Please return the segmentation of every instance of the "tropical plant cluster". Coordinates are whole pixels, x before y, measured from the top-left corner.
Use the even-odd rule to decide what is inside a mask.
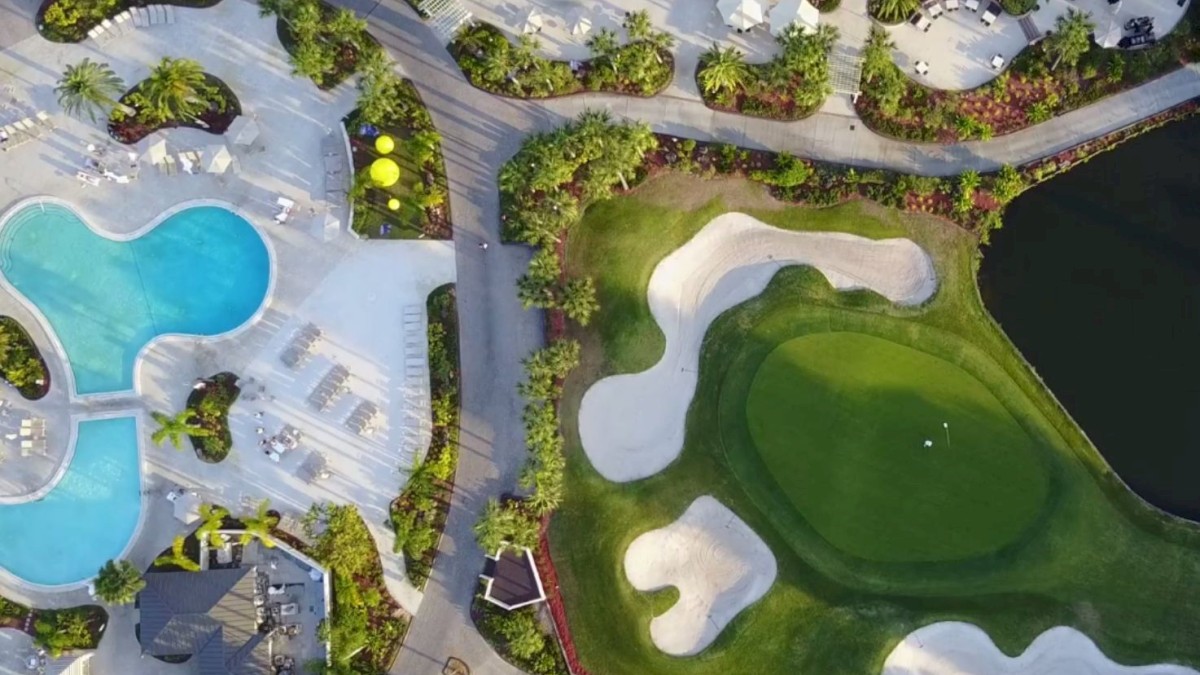
[[[187,409],[193,413],[191,417],[194,426],[207,431],[198,435],[189,431],[189,437],[196,454],[205,462],[214,463],[223,461],[232,447],[232,436],[229,428],[228,419],[229,410],[240,394],[240,389],[237,385],[238,376],[229,372],[221,372],[204,381],[204,388],[194,388],[187,399]]]
[[[352,675],[387,672],[407,629],[408,621],[385,587],[379,556],[372,537],[356,508],[350,505],[314,504],[304,520],[305,533],[314,543],[303,551],[329,570],[333,578],[333,607],[328,618],[320,624],[319,638],[331,641],[330,667],[320,669],[326,675]]]
[[[61,609],[42,609],[34,610],[22,604],[0,596],[0,627],[20,628],[32,613],[34,620],[32,625],[35,644],[47,650],[52,656],[56,657],[67,651],[77,649],[96,649],[108,622],[108,614],[101,606],[87,605]]]
[[[734,47],[722,48],[715,43],[701,56],[696,77],[705,104],[712,108],[779,120],[795,120],[804,118],[816,112],[832,90],[829,66],[829,56],[837,37],[837,28],[824,23],[814,33],[807,33],[794,23],[775,38],[780,51],[769,63],[747,64],[743,53]]]
[[[141,573],[129,560],[109,560],[100,568],[94,582],[96,597],[110,604],[130,604],[135,600],[136,596],[146,585]]]
[[[37,399],[45,394],[49,386],[49,378],[45,364],[36,346],[24,328],[13,317],[1,316],[0,321],[0,375],[26,399]]]
[[[502,205],[502,229],[505,237],[537,248],[526,274],[518,280],[518,294],[525,307],[561,309],[568,318],[585,325],[598,306],[592,281],[585,278],[564,280],[558,250],[564,231],[577,221],[588,202],[609,198],[616,185],[626,189],[638,179],[644,155],[656,146],[656,139],[646,124],[614,124],[606,111],[584,111],[578,119],[554,131],[530,136],[515,156],[502,167],[498,179]]]
[[[1072,10],[1056,19],[1055,29],[1048,37],[1018,54],[1009,69],[988,83],[967,91],[946,91],[929,88],[904,75],[891,57],[895,46],[884,30],[874,26],[863,50],[862,93],[855,105],[864,123],[877,132],[902,139],[948,143],[965,140],[984,140],[1040,123],[1163,74],[1200,57],[1200,24],[1195,23],[1197,9],[1190,8],[1187,17],[1169,34],[1151,48],[1135,51],[1102,49],[1090,38],[1097,25],[1088,15]]]
[[[539,620],[535,609],[529,606],[512,611],[506,611],[485,600],[481,588],[475,596],[472,608],[472,616],[481,634],[501,656],[525,672],[537,675],[569,675],[570,672],[554,637],[547,632]]]
[[[127,9],[142,4],[131,0],[53,0],[42,6],[37,21],[39,32],[44,38],[56,42],[80,42],[86,38],[89,30]],[[199,8],[215,6],[220,0],[169,0],[163,3],[177,6]]]
[[[905,21],[920,9],[921,0],[868,0],[868,14],[873,18],[885,24],[894,25]]]
[[[265,16],[277,16],[277,34],[288,55],[295,74],[310,78],[321,90],[332,89],[350,77],[367,64],[385,59],[382,48],[368,32],[366,21],[357,17],[352,10],[335,8],[321,0],[260,0],[260,15]]]
[[[232,91],[223,81],[204,71],[199,63],[191,59],[164,57],[151,70],[150,75],[114,102],[112,95],[124,86],[106,63],[95,63],[87,59],[66,69],[57,89],[60,102],[68,113],[95,119],[97,112],[108,112],[108,132],[114,139],[127,144],[135,143],[155,131],[166,128],[186,127],[199,129],[221,135],[241,112],[240,102]]]
[[[589,38],[587,43],[592,53],[592,59],[573,63],[547,59],[539,55],[540,42],[534,35],[522,35],[515,44],[497,27],[485,22],[477,22],[464,26],[450,45],[451,53],[470,82],[475,86],[492,93],[523,98],[542,98],[577,93],[585,90],[610,92],[651,97],[665,88],[673,78],[674,62],[669,50],[675,39],[667,33],[654,30],[644,9],[630,14],[624,24],[628,40],[622,45],[616,32],[604,27]]]
[[[275,547],[274,530],[279,520],[278,514],[270,510],[270,501],[265,499],[258,503],[254,513],[233,518],[226,508],[212,504],[201,504],[198,513],[202,524],[189,536],[178,535],[174,538],[171,547],[159,555],[153,562],[154,568],[168,568],[161,571],[200,571],[201,543],[205,544],[212,549],[219,548],[227,543],[227,535],[221,532],[239,530],[238,543],[244,547],[257,538],[266,548]]]
[[[358,81],[359,95],[356,108],[344,121],[352,144],[355,176],[349,195],[354,214],[353,227],[358,234],[368,237],[449,239],[451,234],[447,181],[440,137],[419,94],[412,82],[396,75],[393,64],[384,58],[365,65]],[[417,179],[387,187],[377,186],[370,181],[368,170],[372,162],[381,157],[373,142],[379,133],[401,139],[396,155],[402,166],[409,166]],[[393,211],[387,204],[392,199],[399,200],[400,208]]]
[[[453,490],[453,477],[457,465],[460,409],[457,311],[453,284],[437,288],[427,299],[428,323],[427,331],[432,417],[432,436],[429,449],[424,459],[414,466],[402,491],[390,508],[390,521],[395,535],[394,552],[403,552],[407,575],[411,583],[419,589],[423,589],[428,579],[437,550],[437,543],[446,519]]]

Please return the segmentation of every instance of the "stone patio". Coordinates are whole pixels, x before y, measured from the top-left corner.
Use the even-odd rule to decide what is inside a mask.
[[[7,393],[2,397],[14,401],[14,414],[47,417],[50,442],[46,458],[21,458],[9,447],[0,482],[0,501],[46,487],[62,468],[69,443],[57,432],[71,415],[84,417],[115,407],[175,412],[182,408],[195,380],[227,369],[256,382],[231,412],[235,451],[220,465],[202,464],[192,453],[156,448],[146,438],[144,524],[129,557],[144,567],[184,528],[163,495],[177,486],[194,488],[237,513],[264,499],[288,515],[300,514],[316,500],[357,504],[377,540],[389,588],[406,610],[415,613],[421,595],[405,581],[402,557],[391,553],[392,536],[386,525],[387,506],[404,482],[407,468],[424,453],[419,420],[428,420],[428,383],[424,362],[425,297],[434,288],[455,279],[454,250],[451,242],[366,242],[346,232],[347,208],[341,200],[326,201],[325,152],[335,146],[346,169],[338,180],[344,188],[349,168],[339,120],[352,108],[356,92],[349,85],[323,93],[307,80],[293,77],[272,20],[259,17],[256,3],[228,0],[211,9],[176,9],[178,23],[136,30],[104,44],[56,45],[33,36],[0,53],[0,125],[45,109],[58,127],[42,139],[0,154],[0,210],[31,196],[50,194],[66,199],[96,228],[116,234],[133,232],[170,207],[185,201],[216,199],[233,207],[254,224],[273,253],[275,280],[260,319],[222,339],[164,338],[148,347],[138,365],[133,397],[72,399],[61,385],[36,404]],[[127,184],[105,181],[86,187],[74,176],[87,157],[101,153],[126,163],[128,148],[110,141],[99,125],[64,116],[52,90],[63,68],[86,57],[109,64],[131,87],[163,56],[194,58],[238,93],[245,114],[255,116],[263,133],[248,147],[230,145],[235,167],[227,174],[165,175],[139,159],[138,178]],[[0,312],[16,316],[30,331],[50,365],[52,381],[62,384],[66,365],[43,326],[9,291],[0,291]],[[349,391],[323,413],[312,409],[306,398],[326,366],[335,361],[350,369]],[[324,332],[307,367],[292,371],[278,357],[298,327],[312,322]],[[118,668],[127,668],[126,635],[132,633],[131,615],[119,611],[96,661]],[[0,593],[43,607],[83,602],[84,591],[52,593],[24,585],[0,581]],[[299,447],[275,462],[260,452],[258,426],[275,432],[286,423],[304,432]],[[134,149],[139,152],[156,139],[165,137],[169,153],[197,149],[225,140],[198,130],[178,129],[157,134]],[[355,433],[346,425],[348,413],[361,401],[371,401],[382,411],[376,428],[370,435]],[[319,455],[326,461],[327,478],[305,479],[300,467]],[[273,221],[279,195],[295,200],[297,206],[285,225]],[[405,340],[405,328],[419,330],[421,341]],[[331,231],[324,226],[329,216],[343,224]]]

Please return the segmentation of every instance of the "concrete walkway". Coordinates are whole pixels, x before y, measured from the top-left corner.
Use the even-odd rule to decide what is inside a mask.
[[[513,282],[523,271],[529,253],[524,248],[492,246],[486,253],[477,248],[478,241],[498,241],[499,208],[495,177],[501,165],[515,153],[525,135],[559,125],[586,108],[605,108],[616,116],[649,123],[656,131],[765,149],[784,150],[817,159],[931,175],[948,175],[969,168],[987,170],[1033,160],[1147,117],[1200,94],[1200,69],[1191,67],[1127,93],[1021,132],[991,141],[944,146],[906,143],[879,136],[862,127],[856,118],[826,112],[797,123],[780,123],[715,112],[704,107],[695,91],[691,65],[680,64],[674,85],[662,96],[646,99],[589,94],[541,102],[517,101],[488,95],[470,86],[436,37],[401,0],[336,0],[368,18],[371,30],[397,59],[404,74],[416,83],[443,138],[459,261],[458,278],[464,387],[461,455],[454,498],[440,552],[421,606],[392,674],[429,675],[439,674],[448,657],[463,659],[474,673],[516,673],[515,669],[497,658],[473,627],[468,613],[484,555],[475,544],[472,528],[488,498],[514,489],[516,475],[525,457],[517,384],[521,378],[520,358],[541,344],[541,314],[520,309]]]

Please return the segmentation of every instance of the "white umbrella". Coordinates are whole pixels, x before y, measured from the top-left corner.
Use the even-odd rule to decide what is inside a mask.
[[[572,35],[581,36],[585,35],[590,32],[592,25],[591,19],[584,15],[580,15],[572,22],[570,30]]]
[[[239,116],[230,126],[226,133],[235,145],[240,145],[247,146],[251,144],[256,140],[260,133],[260,129],[253,117]]]
[[[147,149],[146,154],[147,161],[152,165],[158,164],[165,160],[167,154],[166,141],[161,139],[150,144]]]
[[[819,23],[819,10],[806,0],[782,0],[770,10],[769,17],[772,35],[778,36],[783,33],[785,29],[793,24],[797,24],[807,33],[815,32]]]
[[[765,7],[757,0],[719,0],[716,7],[727,25],[740,30],[747,30],[765,21]]]
[[[233,158],[225,145],[211,145],[204,151],[204,170],[209,173],[224,173],[228,168]]]
[[[544,22],[544,18],[540,11],[533,7],[525,16],[523,21],[522,32],[527,34],[536,33],[542,29]]]
[[[323,237],[325,241],[329,241],[337,237],[341,230],[341,224],[339,219],[331,214],[326,214],[322,228]]]
[[[1094,36],[1097,44],[1103,48],[1116,48],[1124,34],[1123,27],[1117,19],[1112,19],[1109,23],[1107,30],[1094,32]]]
[[[190,524],[200,519],[199,509],[202,501],[192,492],[187,492],[176,498],[173,505],[174,517],[185,524]]]

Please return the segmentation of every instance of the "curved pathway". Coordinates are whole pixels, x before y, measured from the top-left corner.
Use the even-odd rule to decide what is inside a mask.
[[[482,240],[498,245],[499,201],[494,176],[530,132],[552,128],[588,108],[605,108],[616,116],[649,123],[655,131],[758,148],[780,150],[815,159],[929,175],[953,174],[969,168],[985,170],[1034,160],[1120,128],[1200,95],[1200,68],[1193,65],[1138,88],[1026,130],[989,141],[945,146],[902,142],[874,134],[851,117],[826,112],[796,123],[774,122],[712,111],[699,102],[690,69],[679,70],[669,93],[649,100],[592,93],[545,101],[519,101],[492,96],[469,85],[442,44],[402,0],[334,0],[368,18],[372,33],[386,46],[419,89],[443,139],[458,254],[458,277],[463,383],[462,443],[454,498],[437,562],[403,649],[391,672],[420,675],[440,673],[448,657],[462,658],[475,674],[520,672],[500,660],[474,629],[469,613],[484,555],[475,543],[472,528],[488,498],[512,490],[525,455],[517,384],[523,376],[519,360],[542,343],[542,313],[522,310],[513,285],[524,270],[530,252],[523,247],[494,245],[485,252],[476,246]]]

